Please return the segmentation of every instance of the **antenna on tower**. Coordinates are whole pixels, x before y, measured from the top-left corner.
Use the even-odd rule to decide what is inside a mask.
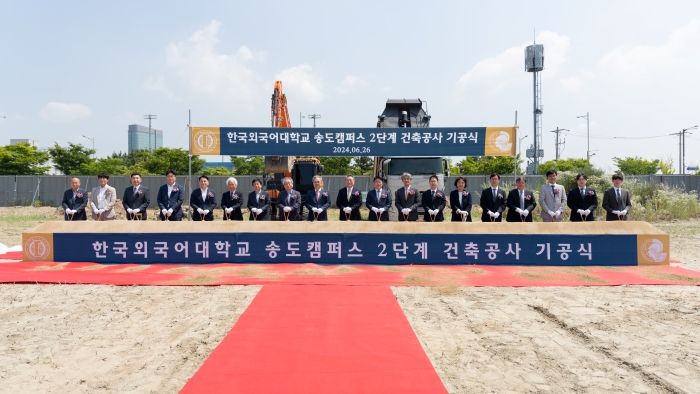
[[[539,159],[544,157],[544,151],[542,148],[542,131],[541,116],[543,109],[541,102],[541,80],[540,73],[544,68],[544,48],[542,44],[537,44],[534,41],[532,45],[525,47],[525,71],[533,73],[533,112],[534,128],[533,132],[534,142],[531,148],[526,149],[526,157],[532,160],[527,167],[527,174],[537,174],[537,167],[539,163]]]

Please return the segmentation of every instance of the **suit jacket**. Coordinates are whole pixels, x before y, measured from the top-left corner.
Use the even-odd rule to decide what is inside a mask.
[[[139,186],[138,193],[134,196],[134,187],[130,186],[125,189],[124,195],[122,200],[122,204],[125,210],[128,208],[135,209],[139,209],[139,213],[141,213],[141,220],[147,220],[147,209],[150,204],[150,192],[149,188],[143,186]],[[132,220],[131,215],[127,213],[127,220]]]
[[[471,215],[472,203],[472,194],[466,191],[467,195],[462,197],[462,202],[460,205],[459,199],[458,190],[453,190],[450,194],[450,205],[452,212],[451,221],[456,222],[454,221],[461,222],[462,220],[462,215],[455,212],[459,209],[462,211],[466,211],[470,213],[466,218],[467,223],[472,221]]]
[[[292,189],[290,193],[285,190],[282,190],[279,194],[277,198],[278,216],[278,221],[285,221],[285,214],[287,219],[291,221],[300,221],[300,213],[299,209],[301,206],[301,200],[302,200],[300,192]],[[292,209],[286,214],[283,209],[285,207],[291,207]]]
[[[349,220],[353,221],[357,221],[361,220],[361,215],[359,210],[362,205],[362,192],[358,189],[354,187],[352,189],[352,193],[348,201],[347,194],[347,187],[341,189],[338,193],[336,200],[336,206],[340,209],[339,218],[340,221],[344,221],[348,220],[348,216],[346,214],[343,210],[343,208],[350,207],[352,210],[349,216]]]
[[[579,187],[575,187],[569,191],[567,199],[567,205],[571,210],[570,217],[570,221],[575,222],[579,222],[583,221],[581,216],[577,211],[578,209],[589,210],[592,212],[586,217],[586,221],[594,221],[594,212],[598,205],[598,200],[596,190],[586,187],[584,191],[584,196],[582,196]]]
[[[65,211],[67,209],[75,210],[77,211],[73,216],[72,221],[80,220],[84,220],[83,221],[87,219],[85,208],[87,206],[88,200],[87,192],[84,189],[80,188],[77,190],[75,200],[73,197],[73,192],[72,188],[65,191],[62,201],[62,205]],[[64,219],[67,221],[71,220],[69,216],[64,212]]]
[[[483,211],[481,218],[482,222],[490,222],[492,218],[488,215],[488,211],[501,214],[498,218],[493,220],[496,222],[501,222],[503,218],[503,213],[507,205],[505,190],[498,188],[497,191],[497,196],[494,201],[492,188],[490,187],[483,190],[480,197],[480,205]]]
[[[516,208],[520,208],[520,200],[519,191],[517,188],[510,191],[507,200],[507,204],[508,210],[506,218],[506,222],[521,222],[521,215],[516,210]],[[526,222],[533,222],[532,213],[537,205],[534,193],[530,190],[524,189],[524,209],[528,210],[529,212],[527,216],[524,220]]]
[[[429,222],[433,221],[440,222],[444,220],[443,210],[444,210],[446,203],[446,199],[444,191],[436,190],[435,197],[433,197],[431,189],[428,189],[423,193],[422,198],[422,205],[425,211],[424,214],[424,221]],[[438,214],[432,220],[430,214],[428,213],[428,209],[434,210],[435,209],[439,210]]]
[[[550,218],[549,211],[553,211],[562,214],[567,206],[567,198],[565,190],[562,185],[556,184],[554,186],[555,193],[552,192],[552,188],[550,183],[546,183],[540,187],[539,196],[539,202],[541,206],[540,218]]]
[[[622,205],[618,204],[617,199],[615,192],[615,188],[614,187],[607,190],[604,194],[603,202],[602,207],[607,211],[606,216],[606,221],[615,221],[620,220],[619,216],[612,213],[615,210],[619,211],[626,210],[629,212],[631,209],[631,203],[629,193],[630,192],[624,189],[620,189],[620,192]],[[626,215],[620,219],[627,221],[628,215]]]
[[[241,208],[243,203],[243,194],[237,190],[233,194],[229,191],[223,193],[221,201],[221,206],[222,210],[226,208],[233,208],[233,211],[227,216],[231,220],[242,221],[243,219]],[[227,220],[226,212],[224,210],[223,220]]]
[[[271,202],[269,194],[265,191],[261,190],[260,194],[260,198],[258,201],[255,190],[249,193],[247,205],[247,209],[256,208],[261,209],[264,211],[256,217],[251,210],[249,214],[249,221],[258,220],[270,220],[269,210],[270,208]]]
[[[107,190],[105,192],[102,206],[102,210],[103,209],[107,210],[100,215],[99,220],[107,220],[115,218],[114,206],[116,202],[116,189],[108,185],[107,186]],[[90,203],[92,210],[92,216],[93,220],[98,220],[98,216],[95,213],[99,206],[99,200],[100,186],[94,187],[91,192]]]
[[[174,182],[173,186],[173,190],[168,197],[168,185],[166,184],[161,186],[158,193],[157,200],[160,212],[165,209],[173,209],[173,212],[167,220],[177,221],[181,220],[183,215],[181,207],[184,200],[184,187]],[[159,216],[161,220],[165,220],[165,218],[161,212]]]
[[[201,188],[197,188],[193,190],[190,199],[190,204],[192,211],[192,221],[213,221],[213,212],[216,207],[216,201],[215,190],[207,189],[206,197],[203,200]],[[205,215],[201,215],[198,211],[198,209],[206,210],[210,211]]]
[[[317,202],[316,197],[316,191],[312,189],[307,193],[305,206],[309,210],[308,217],[308,221],[327,221],[327,209],[331,206],[330,199],[330,195],[328,191],[322,188],[319,191],[319,198]],[[313,208],[323,208],[323,211],[317,215],[310,210]]]
[[[416,221],[418,218],[417,208],[421,206],[421,196],[418,190],[413,187],[409,187],[408,198],[406,198],[406,188],[402,187],[395,192],[395,205],[398,211],[398,221]],[[401,210],[407,208],[412,209],[407,218],[401,211]]]
[[[373,207],[378,208],[383,208],[386,210],[379,217],[375,212],[371,211],[368,218],[369,221],[389,221],[389,216],[388,211],[391,207],[392,203],[391,197],[389,192],[383,189],[380,190],[380,195],[377,199],[377,193],[376,189],[372,189],[367,193],[366,206],[370,211]]]

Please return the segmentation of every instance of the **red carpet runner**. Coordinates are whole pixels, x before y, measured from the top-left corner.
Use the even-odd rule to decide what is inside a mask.
[[[447,393],[389,287],[362,286],[325,286],[265,285],[229,333],[185,386],[181,393]]]

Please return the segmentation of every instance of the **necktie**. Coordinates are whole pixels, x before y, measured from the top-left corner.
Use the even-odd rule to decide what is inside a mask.
[[[616,189],[616,193],[617,197],[618,208],[622,208],[622,202],[621,198],[620,189]]]
[[[347,200],[349,201],[351,197],[351,193],[352,189],[350,188],[349,187],[347,194]]]
[[[376,192],[377,196],[377,200],[379,201],[380,197],[380,191],[382,190],[377,190]]]
[[[287,204],[290,204],[290,201],[291,193],[287,193]]]
[[[524,195],[522,191],[520,191],[520,206],[521,210],[524,210]]]
[[[434,201],[435,197],[435,192],[436,191],[432,190],[432,198]]]
[[[409,199],[408,198],[408,188],[405,188],[405,200]]]
[[[496,190],[498,189],[492,188],[493,198],[494,201],[496,201]]]
[[[551,185],[552,193],[555,194],[555,189],[554,185]]]
[[[134,197],[137,193],[138,189],[138,187],[135,187],[134,190],[133,195],[134,193]]]
[[[320,193],[319,191],[316,191],[316,202],[317,202],[319,201]]]
[[[581,195],[583,198],[584,194],[584,188],[580,188]]]

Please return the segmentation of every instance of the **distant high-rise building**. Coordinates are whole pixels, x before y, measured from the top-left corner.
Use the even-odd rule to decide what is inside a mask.
[[[151,129],[149,136],[149,128],[145,126],[133,124],[128,126],[128,153],[138,150],[154,150],[163,147],[163,130]],[[150,145],[149,142],[149,138],[150,136]]]
[[[24,139],[10,139],[10,144],[27,143],[31,144],[29,145],[32,146],[38,146],[38,140]]]

